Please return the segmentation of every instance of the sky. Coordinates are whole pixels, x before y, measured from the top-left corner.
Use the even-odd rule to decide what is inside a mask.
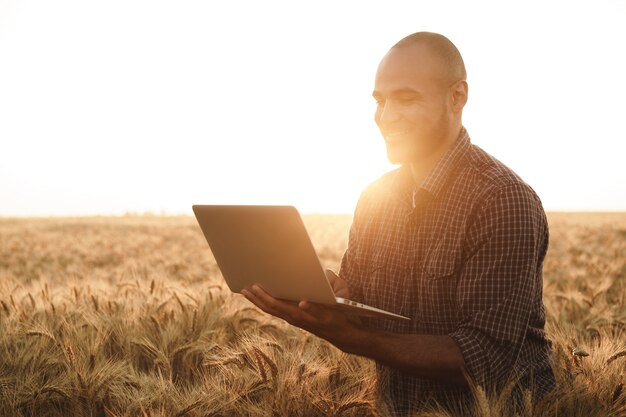
[[[626,0],[493,2],[465,1],[319,1],[0,0],[0,216],[114,215],[132,213],[191,214],[191,204],[292,204],[305,213],[351,213],[363,188],[393,167],[387,160],[383,140],[374,122],[375,103],[371,95],[378,62],[392,45],[407,34],[423,30],[438,32],[450,38],[462,53],[468,71],[469,99],[462,118],[473,142],[512,168],[538,193],[548,211],[626,211],[626,80],[626,24]]]

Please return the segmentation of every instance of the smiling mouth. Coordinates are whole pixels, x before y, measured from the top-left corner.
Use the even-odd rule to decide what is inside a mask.
[[[400,131],[388,133],[384,136],[385,141],[391,143],[398,142],[402,141],[406,139],[406,136],[409,132],[409,130],[402,130],[404,131]]]

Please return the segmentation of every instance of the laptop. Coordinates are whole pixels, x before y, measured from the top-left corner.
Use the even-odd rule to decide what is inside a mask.
[[[256,284],[275,298],[294,302],[302,300],[333,306],[361,316],[382,317],[397,320],[410,320],[410,318],[340,297],[336,297],[322,267],[300,215],[294,206],[224,205],[192,205],[193,211],[225,280],[231,291],[238,293],[244,288]]]

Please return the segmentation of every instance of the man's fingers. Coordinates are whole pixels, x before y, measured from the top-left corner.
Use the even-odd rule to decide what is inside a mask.
[[[328,308],[325,308],[314,303],[309,302],[305,301],[301,301],[298,306],[302,310],[308,315],[316,320],[322,325],[327,325],[332,319],[332,312],[330,312]]]
[[[327,268],[326,270],[325,268],[325,273],[328,279],[332,281],[336,278],[339,278],[337,274],[331,269]]]
[[[303,310],[296,305],[280,300],[274,298],[258,286],[254,285],[241,291],[243,295],[260,308],[267,313],[283,319],[289,323],[305,329],[309,329],[320,324],[317,318]]]
[[[345,339],[345,330],[353,327],[358,324],[350,316],[338,311],[331,307],[306,301],[300,301],[297,305],[279,299],[275,299],[261,288],[255,285],[255,286],[245,288],[241,292],[246,298],[266,313],[273,315],[284,320],[290,324],[301,328],[327,340],[339,347],[344,342],[337,342]]]
[[[275,316],[283,318],[281,312],[275,308],[275,299],[266,297],[261,293],[250,288],[246,288],[240,292],[250,301],[262,310],[267,313]]]
[[[274,314],[270,309],[269,307],[264,304],[260,298],[256,296],[253,292],[248,289],[244,289],[240,291],[242,295],[243,295],[251,302],[262,310],[270,314]]]
[[[251,286],[251,290],[255,297],[257,297],[263,304],[272,309],[274,309],[279,305],[280,301],[271,296],[261,288],[256,285]]]
[[[335,273],[335,272],[330,269],[326,269],[325,274],[331,285],[336,296],[347,298],[349,298],[349,288],[346,282]]]
[[[350,298],[349,292],[347,288],[341,288],[334,290],[335,296],[340,297],[346,298]]]

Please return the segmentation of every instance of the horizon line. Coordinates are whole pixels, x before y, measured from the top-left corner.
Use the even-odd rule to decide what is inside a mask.
[[[193,213],[185,212],[177,213],[160,210],[159,212],[149,210],[140,212],[129,211],[122,213],[100,213],[78,214],[41,214],[33,215],[11,214],[0,214],[0,220],[21,219],[61,219],[114,218],[155,218],[194,217]],[[626,214],[626,209],[581,210],[560,209],[556,210],[545,210],[546,214]],[[299,210],[300,214],[304,216],[326,215],[329,216],[353,216],[352,212],[305,211]]]

